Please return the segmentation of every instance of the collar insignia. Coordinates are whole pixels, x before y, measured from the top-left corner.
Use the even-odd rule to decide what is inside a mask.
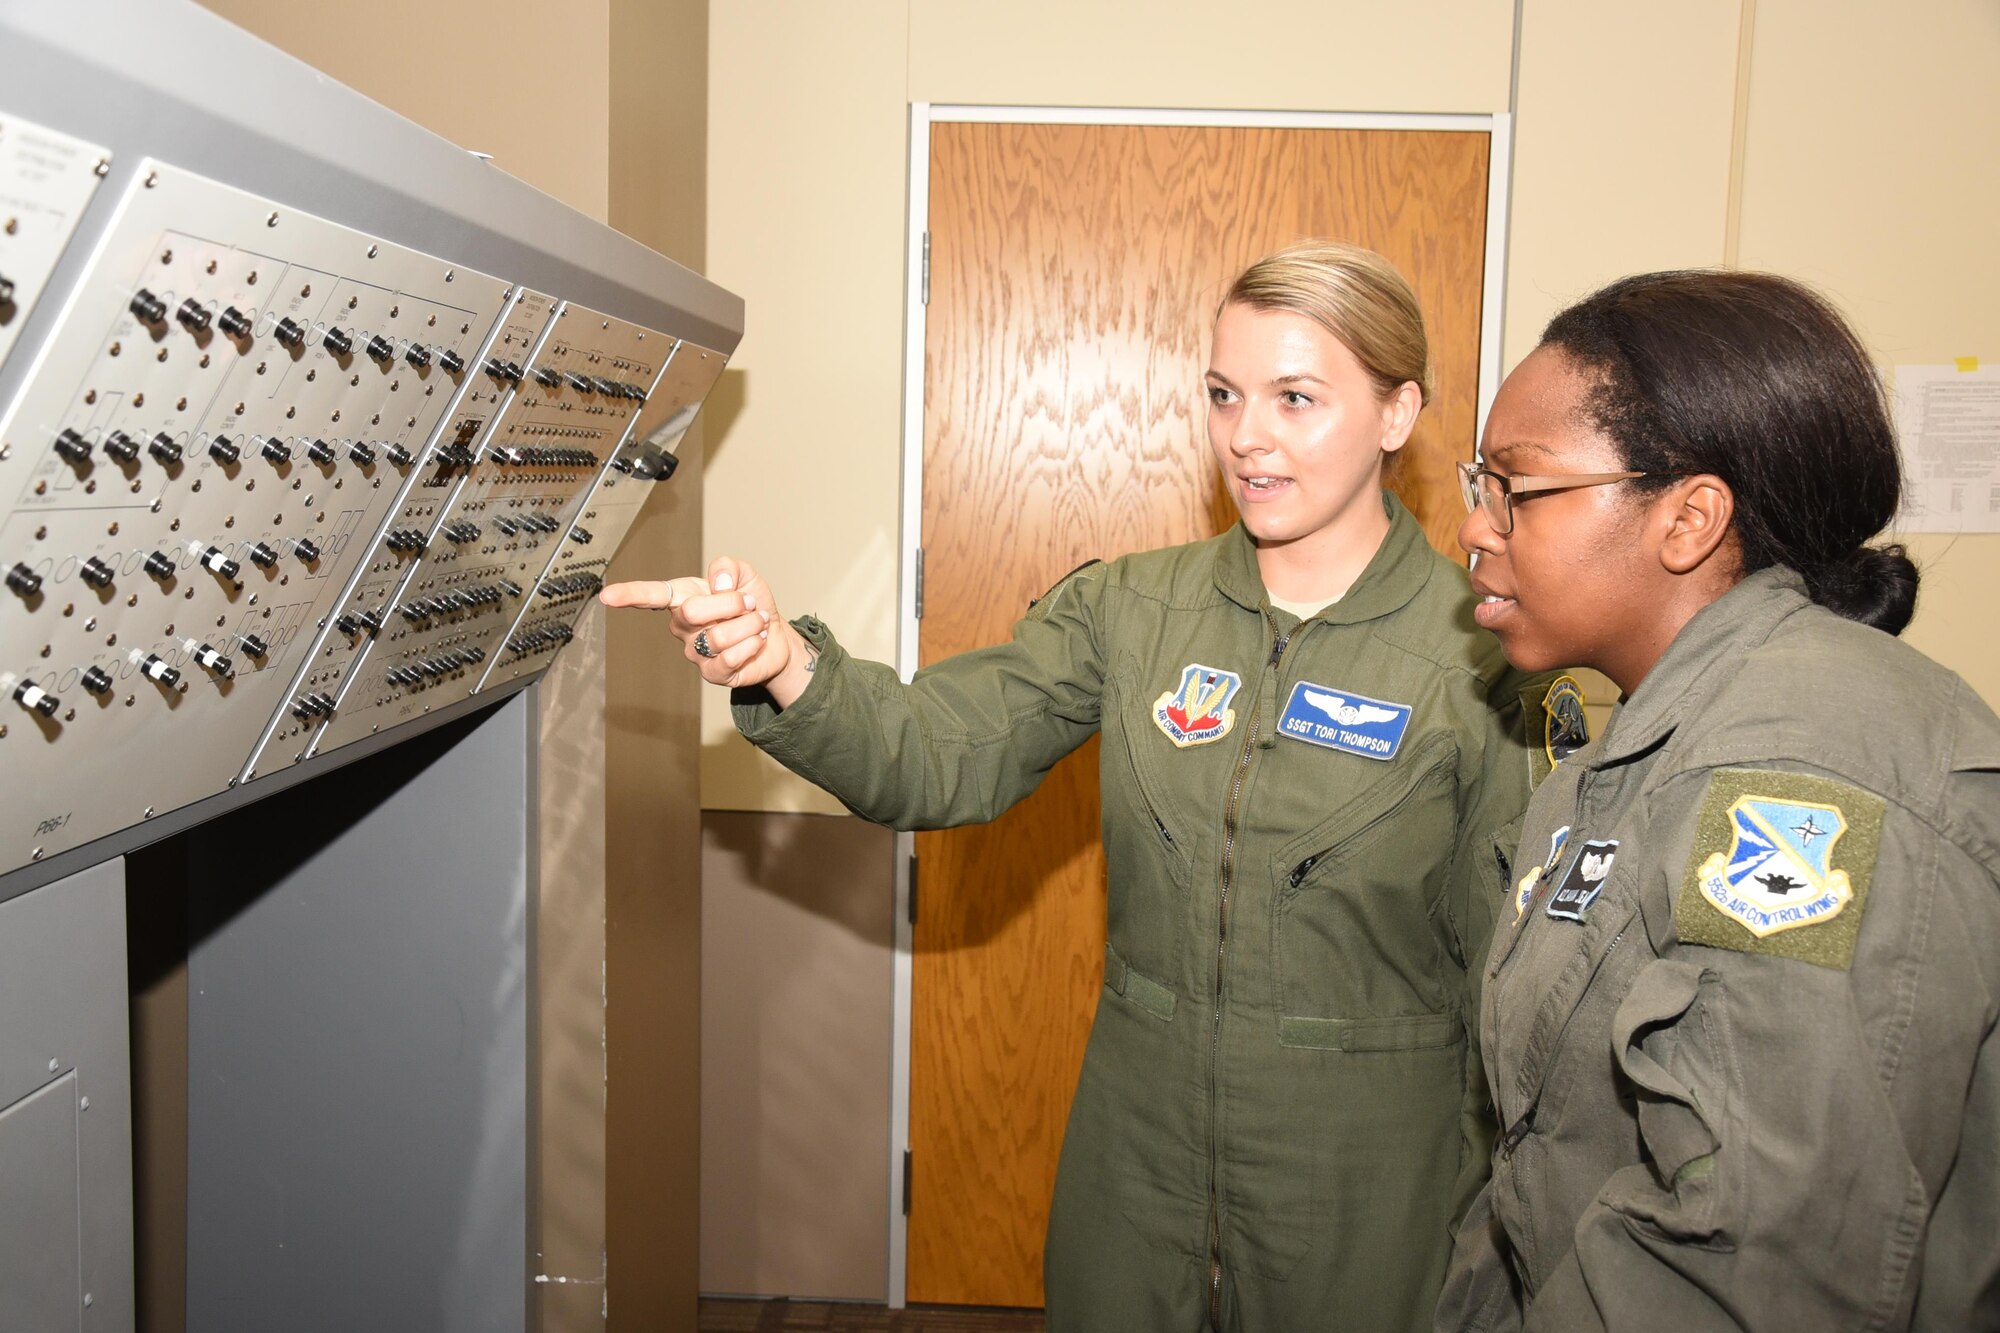
[[[1155,723],[1174,745],[1183,748],[1219,740],[1232,729],[1237,714],[1228,706],[1241,685],[1241,677],[1236,673],[1197,664],[1189,664],[1183,669],[1178,687],[1163,694],[1153,703],[1152,716]]]
[[[1577,680],[1564,674],[1552,683],[1544,698],[1544,748],[1552,767],[1559,764],[1571,754],[1588,743],[1590,739],[1582,692]]]
[[[1550,851],[1545,861],[1528,872],[1518,883],[1515,890],[1515,903],[1517,920],[1524,914],[1538,887],[1543,876],[1557,865],[1565,848],[1570,832],[1570,826],[1562,826],[1552,835]]]
[[[1582,922],[1589,907],[1594,903],[1611,871],[1619,845],[1617,840],[1585,841],[1566,874],[1548,902],[1545,912],[1550,917]]]
[[[1277,725],[1278,735],[1383,761],[1395,758],[1413,713],[1412,706],[1360,696],[1339,688],[1302,681],[1295,685]]]

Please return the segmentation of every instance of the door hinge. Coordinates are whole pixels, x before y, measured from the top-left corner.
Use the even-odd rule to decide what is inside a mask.
[[[901,1203],[902,1213],[905,1217],[909,1216],[911,1205],[913,1172],[911,1151],[907,1149],[903,1152],[902,1165],[902,1192]]]
[[[924,548],[918,547],[915,553],[914,582],[914,618],[921,620],[924,613],[924,588],[925,554]]]
[[[927,307],[930,292],[931,256],[931,242],[928,230],[922,235],[921,253],[920,303]]]
[[[917,899],[918,885],[918,858],[913,854],[907,858],[907,885],[908,889],[907,916],[909,924],[913,926],[917,923],[918,905]]]

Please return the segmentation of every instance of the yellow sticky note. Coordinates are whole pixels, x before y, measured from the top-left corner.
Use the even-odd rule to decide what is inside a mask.
[[[1971,356],[1955,358],[1956,370],[1962,373],[1969,373],[1976,372],[1979,368],[1979,361],[1977,357]]]

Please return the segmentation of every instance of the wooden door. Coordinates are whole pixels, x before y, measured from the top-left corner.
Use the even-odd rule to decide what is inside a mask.
[[[1255,257],[1304,236],[1341,239],[1381,250],[1413,281],[1431,329],[1436,396],[1403,454],[1394,483],[1440,549],[1449,550],[1462,511],[1450,466],[1473,455],[1489,136],[1479,132],[948,124],[932,126],[929,215],[931,273],[925,351],[922,662],[1004,640],[1030,601],[1082,561],[1213,536],[1236,518],[1207,450],[1202,384],[1213,312],[1230,278]],[[1055,769],[1036,794],[992,825],[917,836],[921,886],[913,972],[908,1299],[915,1302],[1040,1306],[1042,1242],[1062,1131],[1102,979],[1104,882],[1094,740]]]

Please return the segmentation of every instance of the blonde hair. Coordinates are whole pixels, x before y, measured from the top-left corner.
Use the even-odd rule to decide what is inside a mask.
[[[1216,313],[1236,302],[1260,310],[1286,310],[1319,323],[1352,352],[1385,398],[1407,381],[1416,383],[1425,404],[1432,396],[1427,337],[1421,307],[1407,281],[1383,256],[1366,248],[1321,240],[1306,240],[1289,245],[1252,263],[1232,283]]]

